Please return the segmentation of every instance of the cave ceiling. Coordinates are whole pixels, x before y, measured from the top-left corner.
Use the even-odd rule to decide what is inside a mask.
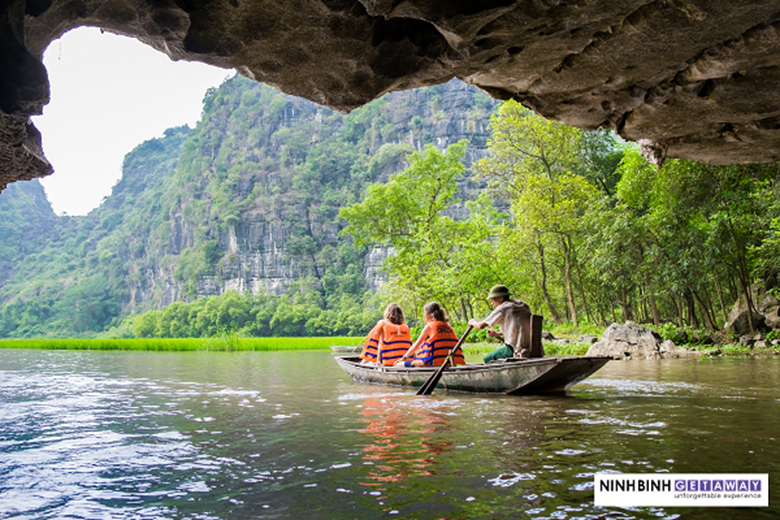
[[[660,163],[666,156],[723,164],[779,161],[780,153],[780,3],[773,1],[708,0],[473,0],[469,1],[391,0],[5,0],[0,12],[0,189],[11,181],[45,176],[53,170],[41,151],[41,136],[30,121],[49,100],[49,85],[41,58],[49,43],[69,30],[84,25],[135,38],[177,60],[198,61],[233,70],[283,91],[346,112],[392,91],[431,85],[458,78],[500,99],[515,99],[545,117],[584,129],[613,128],[625,139],[639,142],[646,156]]]

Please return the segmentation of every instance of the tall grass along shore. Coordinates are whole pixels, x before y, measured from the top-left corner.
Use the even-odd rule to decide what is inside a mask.
[[[87,338],[73,339],[54,338],[20,339],[0,339],[0,349],[100,350],[151,351],[185,352],[190,351],[232,351],[329,350],[332,345],[351,346],[359,346],[365,337],[330,337],[242,338],[230,336],[206,338],[154,338],[132,339]],[[733,344],[716,346],[684,345],[697,348],[706,357],[729,356],[780,356],[780,347],[775,346],[757,349],[752,347]],[[585,356],[591,343],[573,343],[563,344],[552,342],[544,342],[545,356]],[[496,342],[478,341],[462,345],[464,353],[471,356],[481,356],[494,350],[500,344]]]
[[[227,336],[226,337],[192,338],[98,339],[93,338],[71,339],[56,338],[48,339],[0,339],[0,348],[11,349],[91,350],[160,351],[174,352],[179,351],[268,351],[291,350],[330,350],[331,345],[357,346],[361,344],[365,337],[329,337],[243,338]],[[587,345],[573,345],[566,348],[556,345],[545,345],[545,349],[549,351],[548,355],[584,355],[587,350]],[[479,342],[464,345],[463,349],[466,354],[479,355],[487,353],[497,348],[498,342]]]
[[[253,338],[213,337],[211,338],[174,338],[152,339],[8,339],[0,340],[0,348],[15,349],[91,350],[183,351],[267,351],[290,350],[329,350],[331,345],[358,345],[364,337],[325,337]]]

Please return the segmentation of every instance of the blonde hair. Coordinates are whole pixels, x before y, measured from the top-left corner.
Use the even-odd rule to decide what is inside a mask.
[[[399,325],[405,323],[405,320],[403,312],[400,306],[395,303],[391,303],[386,309],[384,314],[384,318],[394,324]]]
[[[448,320],[447,316],[444,310],[439,303],[434,301],[429,303],[424,306],[423,310],[425,316],[429,316],[435,321],[447,322]]]

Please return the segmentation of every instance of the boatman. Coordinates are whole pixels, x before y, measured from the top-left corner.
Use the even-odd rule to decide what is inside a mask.
[[[510,290],[504,285],[495,285],[490,291],[488,296],[494,308],[490,315],[481,322],[471,319],[468,324],[475,328],[481,329],[498,325],[499,331],[491,329],[487,332],[488,336],[503,339],[505,345],[483,357],[485,363],[499,359],[515,357],[524,359],[544,356],[543,347],[539,353],[527,348],[521,348],[520,343],[523,319],[529,323],[531,312],[529,306],[522,300],[510,298]]]

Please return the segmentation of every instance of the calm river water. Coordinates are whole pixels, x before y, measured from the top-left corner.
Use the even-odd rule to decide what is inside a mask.
[[[415,397],[413,391],[351,382],[326,352],[224,353],[79,352],[0,350],[0,519],[70,519],[419,518],[627,519],[632,518],[776,518],[780,513],[777,479],[780,475],[780,360],[645,361],[613,362],[563,396],[515,397],[436,393],[430,397]],[[593,474],[602,471],[623,472],[730,473],[770,473],[770,507],[745,510],[717,508],[602,508],[593,506]]]

